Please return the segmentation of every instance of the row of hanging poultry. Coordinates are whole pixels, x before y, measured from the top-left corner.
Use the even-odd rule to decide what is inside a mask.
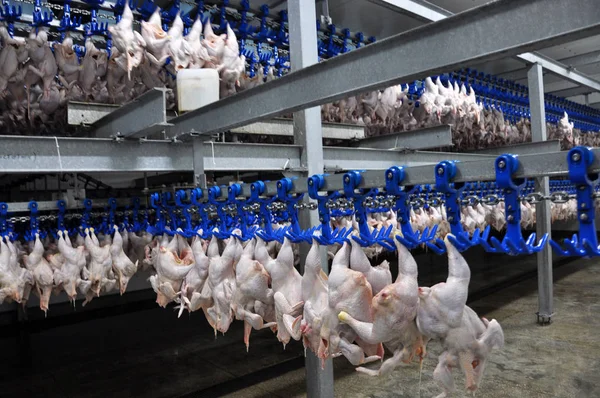
[[[51,294],[63,291],[74,304],[80,294],[85,297],[84,305],[101,295],[117,289],[123,295],[133,275],[144,270],[161,306],[176,302],[180,313],[202,311],[214,331],[225,333],[235,318],[244,321],[244,343],[249,346],[251,330],[270,328],[285,346],[291,339],[300,340],[322,360],[342,355],[357,366],[383,359],[382,342],[393,354],[378,371],[359,366],[359,371],[372,375],[387,374],[401,363],[425,356],[427,342],[431,339],[441,340],[445,350],[433,375],[448,393],[454,389],[450,369],[460,366],[467,376],[467,389],[476,390],[491,348],[502,345],[502,330],[496,322],[481,321],[465,304],[468,285],[469,267],[455,248],[444,206],[440,204],[410,210],[410,224],[423,235],[436,226],[435,238],[444,239],[449,261],[449,277],[446,283],[427,288],[417,286],[417,266],[409,251],[395,236],[402,236],[395,211],[370,213],[367,220],[370,231],[391,229],[391,238],[398,252],[398,279],[393,283],[388,261],[372,266],[385,249],[379,245],[363,247],[351,235],[344,243],[323,247],[333,264],[329,276],[323,273],[318,240],[314,238],[301,275],[296,268],[300,263],[299,245],[288,240],[267,242],[258,236],[242,240],[240,230],[225,235],[214,233],[209,241],[201,230],[190,239],[182,232],[155,235],[142,229],[137,232],[115,226],[98,234],[93,228],[82,228],[74,236],[61,229],[53,240],[48,234],[24,234],[32,239],[23,244],[8,237],[0,238],[0,303],[14,301],[26,304],[32,291],[39,297],[41,310],[48,311]],[[505,228],[504,202],[493,205],[478,203],[462,207],[461,223],[470,236],[489,225],[498,230]],[[561,203],[552,203],[552,221],[567,220],[577,215],[576,201],[571,199]],[[352,235],[360,235],[360,229],[353,215],[332,218],[332,228],[352,230]],[[522,228],[531,228],[535,222],[535,207],[522,200]],[[280,230],[286,223],[272,225],[274,230]]]
[[[531,141],[531,120],[524,117],[514,122],[508,121],[501,109],[493,107],[485,108],[477,99],[476,94],[472,87],[467,88],[464,84],[460,85],[456,82],[444,85],[439,77],[434,81],[430,78],[425,78],[425,89],[417,101],[410,100],[408,93],[408,84],[389,87],[381,91],[370,92],[321,106],[323,121],[333,122],[352,123],[366,126],[366,133],[372,137],[396,132],[407,131],[444,124],[452,125],[453,144],[456,150],[460,151],[512,145]],[[560,141],[563,151],[578,145],[596,146],[600,145],[600,134],[575,130],[566,112],[557,124],[547,123],[548,139]]]
[[[135,233],[127,229],[120,231],[115,227],[114,235],[101,233],[98,238],[93,229],[86,229],[75,235],[72,241],[67,233],[58,230],[57,239],[53,241],[47,233],[43,240],[33,239],[24,244],[7,238],[2,247],[9,250],[0,250],[4,259],[0,261],[5,271],[0,279],[0,304],[6,299],[26,304],[32,287],[40,299],[40,308],[47,312],[51,292],[64,291],[71,300],[76,300],[78,291],[85,296],[84,305],[102,293],[118,289],[123,294],[131,277],[139,270],[155,269],[149,255],[152,241],[155,249],[159,241],[149,232]],[[494,205],[481,203],[462,207],[461,222],[465,231],[471,235],[478,229],[483,231],[488,225],[500,232],[506,227],[504,202]],[[451,230],[444,205],[410,209],[410,222],[413,230],[423,233],[436,227],[435,238],[444,239]],[[552,222],[574,220],[577,215],[577,203],[575,199],[570,199],[562,203],[551,203]],[[399,229],[395,211],[369,214],[368,225],[371,230]],[[530,230],[535,224],[536,216],[535,207],[524,201],[521,205],[521,228]],[[354,216],[332,217],[331,228],[359,232],[359,227]],[[159,303],[164,306],[177,296],[178,291],[162,292],[153,281],[152,285],[159,295]],[[385,251],[381,245],[362,248],[367,258],[373,258]],[[271,241],[269,248],[272,254],[277,243]],[[338,247],[330,248],[330,256],[333,256]],[[274,224],[272,228],[276,230],[285,225]],[[70,265],[63,267],[67,258]]]
[[[7,238],[0,239],[0,298],[24,302],[32,288],[40,297],[40,306],[46,312],[51,291],[64,290],[73,302],[79,290],[85,296],[84,305],[100,294],[118,287],[123,294],[129,280],[139,267],[151,270],[150,283],[157,295],[157,303],[163,307],[173,301],[178,303],[179,313],[202,310],[210,326],[217,332],[226,333],[234,319],[244,321],[244,341],[248,350],[251,331],[270,328],[284,347],[291,339],[300,340],[323,361],[342,355],[368,375],[386,375],[401,364],[425,358],[427,342],[438,339],[445,348],[433,376],[444,389],[443,397],[454,389],[451,368],[462,368],[466,376],[466,388],[474,392],[479,386],[486,362],[492,349],[503,347],[503,331],[497,322],[479,318],[466,304],[470,273],[468,264],[452,244],[452,235],[447,235],[445,241],[448,254],[449,272],[447,281],[431,287],[419,287],[417,283],[418,267],[409,250],[394,239],[398,254],[398,277],[394,282],[387,261],[373,267],[362,247],[352,239],[340,246],[324,248],[333,259],[330,275],[325,275],[321,261],[321,247],[315,239],[304,263],[304,275],[294,267],[299,261],[295,245],[288,240],[267,242],[258,237],[243,241],[236,236],[236,230],[228,239],[218,239],[215,235],[208,241],[196,236],[190,240],[179,234],[154,237],[148,233],[121,232],[116,226],[113,234],[96,235],[94,229],[87,229],[72,241],[67,233],[59,231],[56,243],[47,238],[44,244],[37,233],[27,248]],[[384,346],[394,354],[376,370],[363,367],[367,363],[384,360]]]
[[[175,79],[178,69],[213,68],[219,71],[221,97],[233,94],[245,67],[245,58],[239,55],[238,43],[234,33],[228,26],[226,35],[215,35],[210,24],[204,26],[204,39],[201,37],[203,29],[202,22],[198,18],[185,37],[183,21],[178,14],[168,32],[163,31],[159,9],[146,21],[141,21],[141,33],[133,30],[133,14],[127,3],[120,21],[108,28],[112,36],[113,48],[110,55],[106,51],[96,47],[91,37],[86,38],[84,52],[74,46],[73,39],[68,35],[60,42],[49,42],[47,32],[42,28],[33,28],[27,40],[11,37],[5,27],[0,27],[0,34],[3,46],[0,52],[0,92],[2,92],[0,130],[9,134],[20,132],[27,134],[40,134],[67,131],[66,118],[56,117],[55,112],[65,112],[67,101],[86,101],[100,103],[122,104],[136,98],[153,87],[167,87],[171,89],[168,100],[170,109],[175,105]],[[81,52],[85,53],[80,59]]]
[[[177,14],[168,32],[163,30],[159,7],[147,21],[141,21],[140,33],[133,29],[134,15],[126,3],[120,22],[109,27],[113,43],[112,54],[97,48],[91,38],[86,39],[83,58],[68,35],[60,42],[50,43],[46,30],[33,28],[27,40],[12,38],[4,27],[0,27],[3,46],[0,52],[0,91],[4,93],[1,102],[0,132],[7,134],[56,134],[56,130],[67,132],[65,112],[67,101],[83,101],[118,104],[128,102],[154,87],[167,87],[171,89],[168,95],[169,108],[175,107],[176,73],[180,69],[213,68],[219,72],[221,98],[274,79],[272,67],[266,66],[267,73],[258,73],[251,77],[246,74],[246,61],[244,56],[239,54],[239,46],[234,31],[227,25],[227,34],[215,35],[209,22],[203,26],[198,18],[185,36],[182,18]],[[411,101],[408,96],[408,86],[393,86],[381,91],[374,91],[322,106],[323,121],[361,124],[366,126],[367,135],[378,135],[444,124],[452,124],[454,146],[459,150],[493,147],[531,141],[530,121],[526,117],[514,123],[507,121],[499,108],[486,109],[478,102],[474,91],[456,83],[446,86],[439,80],[426,78],[424,90],[418,101]],[[557,125],[548,124],[548,138],[560,140],[563,150],[577,145],[599,146],[600,142],[598,135],[574,130],[566,113]]]

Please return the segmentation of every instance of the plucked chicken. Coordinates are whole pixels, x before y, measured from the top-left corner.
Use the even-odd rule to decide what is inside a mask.
[[[289,328],[285,326],[284,314],[294,318],[301,314],[303,309],[302,292],[301,286],[302,282],[302,277],[298,271],[294,268],[294,256],[292,246],[290,240],[286,238],[275,260],[268,255],[267,247],[262,239],[258,239],[255,252],[255,257],[264,267],[270,276],[275,306],[275,311],[277,326],[277,337],[279,341],[283,343],[284,347],[289,343],[291,336]]]
[[[54,285],[54,271],[49,263],[44,256],[44,247],[39,237],[39,233],[35,233],[35,241],[29,254],[23,256],[23,262],[27,270],[28,270],[32,273],[35,286],[34,292],[38,295],[40,302],[40,309],[46,314],[48,310],[49,302]]]
[[[341,352],[353,365],[359,365],[384,358],[382,343],[370,344],[362,341],[354,331],[349,326],[339,323],[338,314],[343,311],[359,321],[373,323],[373,317],[371,304],[373,296],[371,287],[364,274],[350,269],[350,246],[347,242],[342,247],[335,255],[328,281],[328,309],[320,332],[321,340],[318,352],[318,357],[324,360]]]
[[[178,298],[183,281],[195,264],[194,256],[190,246],[187,242],[181,235],[177,235],[170,240],[165,233],[160,241],[156,244],[154,249],[152,250],[151,261],[156,273],[149,278],[151,284],[153,289],[157,294],[157,303],[162,307]]]
[[[448,264],[449,268],[448,277],[445,283],[440,283],[429,288],[425,287],[419,287],[419,306],[416,319],[418,329],[428,340],[437,339],[441,341],[444,351],[439,358],[438,364],[434,372],[434,378],[445,391],[436,398],[443,398],[455,390],[451,371],[453,367],[462,369],[465,374],[467,391],[476,391],[481,380],[487,359],[493,348],[502,348],[504,341],[503,332],[498,322],[494,320],[490,322],[478,318],[476,314],[466,304],[470,279],[470,268],[462,256],[446,236],[445,243],[448,253]]]
[[[360,367],[356,370],[374,376],[387,375],[402,362],[410,363],[415,355],[423,358],[425,354],[425,342],[415,323],[419,304],[418,285],[417,279],[418,273],[417,264],[406,247],[396,241],[396,245],[398,252],[398,276],[395,282],[386,286],[372,298],[373,322],[360,321],[343,311],[338,314],[339,320],[351,327],[363,341],[373,344],[383,343],[393,351],[393,356],[385,361],[377,371]]]
[[[114,225],[114,236],[110,248],[110,253],[112,261],[112,266],[113,272],[118,282],[121,296],[125,291],[130,278],[137,272],[139,259],[135,263],[125,254],[124,247],[124,240],[119,230],[118,226]],[[124,235],[127,235],[126,231]]]

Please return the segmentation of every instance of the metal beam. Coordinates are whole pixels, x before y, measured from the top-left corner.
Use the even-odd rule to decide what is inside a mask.
[[[68,107],[68,116],[69,124],[78,124],[91,125],[96,138],[106,138],[118,136],[129,137],[145,137],[162,131],[168,126],[166,112],[166,88],[153,88],[130,102],[121,106],[116,107],[78,102],[69,102]]]
[[[542,65],[545,69],[552,73],[564,78],[569,81],[588,87],[594,91],[600,91],[600,82],[572,69],[570,67],[538,53],[523,53],[516,56],[516,58],[529,64],[537,63]],[[378,0],[419,18],[429,21],[439,21],[449,17],[452,14],[448,15],[439,11],[424,8],[419,5],[419,2],[412,0]],[[518,79],[514,77],[510,78],[514,80]],[[563,3],[562,8],[566,7]],[[525,74],[524,78],[528,75]]]
[[[574,68],[579,66],[583,66],[590,65],[596,63],[600,63],[600,51],[593,51],[593,52],[582,54],[575,56],[564,58],[558,59],[557,61],[565,65],[569,68]],[[497,74],[498,77],[502,77],[511,80],[521,80],[527,78],[528,68],[519,68]]]
[[[29,205],[30,202],[8,202],[8,212],[11,213],[30,212]],[[54,211],[58,210],[57,201],[37,201],[38,211]],[[83,209],[85,208],[82,200],[70,201],[66,200],[66,209],[70,210]],[[92,199],[92,208],[104,208],[109,207],[108,200],[102,199]],[[132,203],[131,199],[116,198],[117,206],[122,207],[131,205]]]
[[[194,170],[192,145],[165,141],[144,140],[144,141],[131,140],[116,141],[111,139],[17,136],[0,136],[0,173],[49,173],[72,172],[161,172],[190,171]],[[298,169],[300,152],[299,146],[285,145],[218,143],[208,142],[203,145],[204,168],[209,171],[242,171],[281,170],[285,167]]]
[[[576,71],[566,65],[560,63],[538,53],[533,54],[522,54],[518,56],[519,59],[532,64],[539,64],[547,71],[565,79],[565,80],[587,87],[593,91],[600,91],[600,82]]]
[[[192,144],[193,171],[193,182],[196,186],[204,189],[207,185],[207,181],[205,171],[204,152],[204,137],[193,137]]]
[[[531,121],[532,141],[538,142],[547,140],[546,122],[544,92],[544,83],[542,73],[542,65],[536,63],[531,68],[528,75],[528,87],[530,103]],[[550,322],[553,314],[553,272],[552,253],[550,245],[545,245],[543,249],[537,253],[538,285],[538,310],[537,314],[539,323],[545,324]],[[541,237],[546,233],[551,240],[551,209],[549,201],[542,201],[536,205],[536,234]],[[535,191],[540,193],[545,196],[550,195],[549,184],[549,178],[547,176],[535,179]]]
[[[438,6],[423,0],[368,0],[373,3],[394,11],[402,13],[423,22],[435,22],[453,15],[452,13]]]
[[[363,139],[359,141],[357,146],[363,148],[388,149],[423,149],[438,148],[452,146],[452,137],[451,126],[447,125],[441,125],[427,128],[390,134]]]
[[[293,120],[289,119],[276,118],[271,120],[263,121],[232,129],[230,133],[263,135],[294,136],[294,124]],[[322,138],[332,139],[347,140],[363,139],[365,136],[365,130],[364,126],[338,123],[322,123]]]
[[[593,106],[600,103],[600,93],[592,93],[587,96],[588,106]],[[586,99],[583,95],[578,97],[569,98],[569,99],[580,103],[585,104]]]
[[[478,150],[472,153],[480,154],[493,155],[511,154],[522,155],[561,151],[559,140],[552,140],[550,141],[546,141],[526,143],[505,146],[501,147]]]
[[[557,96],[567,98],[565,97],[570,97],[578,95],[586,94],[590,93],[595,92],[594,90],[589,88],[590,87],[582,86],[579,86],[567,89],[548,92],[548,94],[551,94]]]
[[[377,89],[473,64],[518,54],[524,51],[555,45],[595,34],[600,32],[600,10],[595,0],[581,0],[575,8],[570,0],[505,0],[490,3],[440,21],[377,42],[356,50],[289,74],[272,82],[218,101],[170,120],[175,125],[170,134],[176,135],[194,132],[206,134],[220,132],[268,118],[330,102],[366,91]],[[552,14],[547,13],[548,8],[554,10]],[[343,76],[353,76],[349,80]],[[465,47],[464,42],[472,43]]]
[[[581,88],[573,83],[572,82],[558,79],[557,77],[552,75],[550,76],[544,75],[545,79],[544,80],[544,87],[545,93],[553,93],[551,94],[556,95],[555,93],[563,90]],[[590,75],[591,78],[596,79],[600,79],[600,74]],[[528,82],[524,81],[524,85]]]
[[[331,147],[324,147],[325,170],[330,171],[338,171],[355,169],[368,170],[383,170],[395,165],[417,166],[422,165],[432,165],[444,160],[455,160],[463,162],[469,162],[484,159],[493,159],[494,157],[489,155],[471,154],[448,152],[418,151],[409,151],[405,152],[399,151],[363,148]]]
[[[316,19],[315,0],[288,0],[288,18],[291,68],[294,72],[318,63],[317,40],[317,33],[313,26]],[[322,139],[325,133],[321,119],[321,112],[319,107],[313,107],[294,113],[292,131],[294,143],[301,146],[300,162],[305,171],[299,175],[304,178],[310,175],[323,173],[325,154]],[[311,352],[306,355],[305,363],[306,373],[306,388],[308,396],[320,398],[334,398],[334,380],[332,359],[325,361],[321,370],[321,361]],[[305,212],[298,218],[302,228],[309,228],[313,225],[318,225],[319,217],[315,212]],[[321,247],[321,268],[328,274],[327,250]],[[304,244],[300,246],[301,265],[304,273],[304,263],[309,250],[308,245]],[[324,1],[322,8],[325,18],[329,17],[328,1]],[[364,128],[362,132],[364,138]]]
[[[169,141],[147,140],[128,140],[116,141],[112,139],[86,138],[18,136],[0,136],[0,173],[7,173],[116,172],[172,172],[196,170],[196,174],[203,174],[199,159],[200,152],[205,171],[306,171],[309,163],[301,163],[302,146],[296,145],[248,144],[234,143],[202,142],[200,138],[194,137],[195,144],[174,143]],[[325,165],[328,170],[373,169],[384,169],[396,164],[417,165],[434,163],[448,159],[468,161],[490,158],[484,155],[418,151],[405,153],[395,151],[363,148],[323,147]]]
[[[516,178],[559,177],[568,175],[567,151],[544,153],[519,156],[519,167],[513,175]],[[494,164],[495,156],[485,156],[479,155],[479,159],[468,162],[464,161],[458,162],[454,182],[487,181],[496,181],[496,174]],[[404,185],[410,185],[435,184],[435,164],[405,167],[405,174]],[[385,186],[385,170],[372,170],[364,172],[359,188],[373,188]],[[326,177],[323,191],[343,191],[343,174],[333,174]],[[306,193],[308,188],[306,179],[298,179],[293,181],[292,193]],[[594,160],[588,171],[594,173],[600,173],[600,148],[594,150]],[[276,195],[276,182],[268,182],[266,186],[265,195]],[[242,196],[250,196],[250,188],[244,185]],[[453,160],[452,155],[443,160]],[[406,165],[401,160],[397,165]],[[419,155],[424,152],[415,153]]]
[[[560,62],[571,67],[583,66],[598,63],[600,62],[600,50],[594,51],[588,53],[580,54],[575,56],[559,59]]]
[[[88,126],[115,111],[119,108],[119,105],[92,103],[73,101],[69,101],[67,104],[67,121],[69,125],[82,126]]]

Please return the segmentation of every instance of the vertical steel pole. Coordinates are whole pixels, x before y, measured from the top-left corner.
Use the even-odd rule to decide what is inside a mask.
[[[538,64],[534,64],[528,71],[528,81],[531,117],[532,139],[533,143],[547,140],[546,123],[544,100],[544,87],[542,66]],[[550,323],[553,315],[553,273],[552,254],[550,245],[546,245],[542,251],[537,254],[538,284],[538,309],[537,316],[539,324],[546,324]],[[551,238],[551,227],[550,204],[547,200],[543,200],[536,205],[536,229],[538,238],[547,232]],[[549,195],[549,177],[544,177],[535,179],[535,190],[545,196]]]
[[[206,137],[198,136],[192,136],[193,148],[193,169],[194,176],[193,181],[195,185],[205,190],[207,184],[206,181],[206,176],[204,168],[203,145],[204,147],[203,141]]]
[[[291,70],[294,71],[318,63],[316,21],[316,9],[315,0],[289,0],[288,5],[288,14]],[[321,117],[320,107],[313,107],[293,114],[294,131],[294,143],[302,146],[301,166],[307,170],[303,177],[323,173],[324,168]],[[328,360],[325,365],[325,369],[321,369],[320,360],[308,349],[305,364],[306,370],[307,396],[311,398],[334,398],[332,361]],[[305,228],[319,223],[317,212],[303,211],[300,218],[301,227]],[[327,273],[328,266],[325,248],[322,249],[322,266]],[[307,250],[304,246],[301,251],[301,263],[303,265]]]

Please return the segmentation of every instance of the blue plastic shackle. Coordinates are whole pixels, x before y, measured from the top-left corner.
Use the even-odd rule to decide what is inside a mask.
[[[343,176],[344,195],[348,198],[353,199],[354,215],[359,227],[359,236],[353,236],[351,237],[363,247],[367,247],[379,244],[389,250],[394,251],[396,246],[389,244],[388,239],[393,227],[391,225],[387,228],[379,230],[374,229],[371,233],[368,222],[367,211],[365,204],[365,199],[375,194],[379,191],[358,188],[362,180],[362,176],[361,171],[349,171]]]
[[[463,229],[461,222],[460,197],[464,186],[453,183],[456,173],[456,161],[442,161],[436,165],[434,169],[436,184],[436,190],[444,195],[447,218],[447,220],[450,225],[452,236],[448,238],[454,246],[461,252],[479,243],[480,233],[479,229],[476,229],[472,237]],[[437,238],[435,242],[426,242],[427,246],[433,251],[438,254],[443,254],[446,250],[444,243],[441,239]],[[489,225],[485,230],[489,232]]]
[[[392,210],[396,211],[398,221],[402,232],[402,236],[398,235],[396,237],[397,240],[409,249],[413,249],[420,245],[433,239],[437,231],[437,225],[430,230],[427,226],[421,235],[419,231],[414,231],[410,222],[410,209],[408,193],[404,187],[402,187],[402,183],[405,177],[405,171],[403,167],[393,166],[386,171],[386,191],[388,195],[396,196],[395,205]],[[390,244],[394,243],[390,238]]]
[[[562,256],[583,256],[588,257],[600,255],[595,224],[595,205],[594,192],[599,180],[592,180],[588,172],[588,168],[594,163],[594,154],[591,148],[581,146],[570,149],[567,155],[567,162],[569,166],[569,178],[576,188],[577,204],[577,214],[579,225],[578,234],[574,234],[571,239],[564,239],[563,242],[567,249],[563,249],[554,239],[549,241],[556,253]]]
[[[346,241],[348,236],[352,231],[344,228],[331,231],[331,217],[328,205],[329,200],[339,197],[339,192],[333,192],[320,195],[319,191],[325,187],[325,178],[328,174],[317,174],[310,177],[307,182],[308,186],[308,194],[311,199],[317,200],[321,233],[320,236],[315,234],[314,238],[322,245],[330,245],[336,243],[340,243],[341,244]]]
[[[499,188],[503,190],[505,205],[506,233],[502,243],[494,237],[490,238],[493,248],[487,242],[487,236],[481,238],[480,243],[487,252],[504,253],[511,255],[530,254],[542,250],[548,239],[548,234],[543,235],[538,244],[535,244],[536,238],[536,233],[532,233],[526,242],[522,235],[521,222],[521,201],[520,196],[522,188],[526,187],[527,181],[518,181],[513,178],[514,173],[518,170],[519,166],[518,156],[510,154],[499,155],[495,162],[496,181]]]

